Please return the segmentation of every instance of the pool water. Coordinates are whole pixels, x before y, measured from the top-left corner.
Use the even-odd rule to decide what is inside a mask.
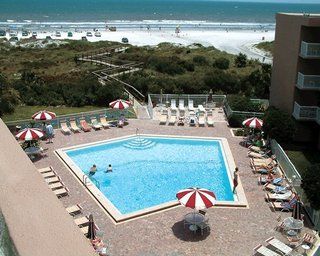
[[[93,176],[92,180],[96,183],[100,190],[123,215],[171,201],[176,200],[175,196],[178,191],[190,187],[197,187],[206,188],[215,192],[218,201],[234,201],[230,180],[228,174],[221,142],[218,140],[209,140],[180,138],[146,137],[138,136],[77,149],[67,150],[66,153],[72,160],[85,174],[89,174],[90,167],[95,163],[97,167],[97,171]],[[114,171],[107,173],[105,172],[110,163]]]

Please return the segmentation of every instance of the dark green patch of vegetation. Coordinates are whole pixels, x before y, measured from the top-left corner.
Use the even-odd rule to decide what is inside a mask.
[[[255,45],[255,47],[262,50],[266,52],[272,56],[273,54],[274,41],[270,41],[272,42],[262,42],[258,44]]]
[[[319,210],[320,208],[320,192],[319,194],[320,186],[320,164],[315,164],[317,165],[310,166],[307,171],[303,173],[302,178],[302,182],[301,186],[303,189],[311,205],[314,209]]]

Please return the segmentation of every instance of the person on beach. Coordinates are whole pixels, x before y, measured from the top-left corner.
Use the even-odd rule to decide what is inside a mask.
[[[235,193],[236,188],[238,185],[238,167],[236,167],[234,172],[233,185],[233,193]]]
[[[112,169],[112,168],[111,164],[109,164],[109,166],[107,168],[106,173],[114,171]]]
[[[94,163],[93,165],[90,169],[89,175],[92,176],[96,173],[97,169],[96,165]]]

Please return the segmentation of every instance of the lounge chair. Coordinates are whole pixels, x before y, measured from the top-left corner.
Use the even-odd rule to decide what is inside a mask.
[[[293,249],[279,240],[274,237],[270,237],[270,238],[266,240],[266,244],[267,243],[275,248],[283,254],[285,255],[289,255],[293,250]]]
[[[56,173],[54,171],[50,171],[50,172],[41,173],[41,174],[44,179],[54,177],[56,176]]]
[[[268,177],[266,177],[262,175],[258,178],[258,184],[263,185],[267,183],[272,183],[274,185],[280,185],[283,181],[284,179],[281,177],[271,178],[267,176]]]
[[[278,163],[276,162],[274,157],[269,157],[271,158],[261,159],[251,158],[250,163],[250,164],[252,167],[256,167],[257,168],[266,166],[270,165],[274,166]]]
[[[205,126],[205,117],[203,113],[201,113],[198,118],[198,122],[199,126]]]
[[[214,121],[212,111],[208,111],[210,112],[207,112],[207,125],[210,126],[214,126]]]
[[[64,183],[60,182],[55,182],[57,183],[48,184],[49,188],[52,190],[60,189],[65,187]]]
[[[58,189],[53,191],[58,198],[65,197],[63,196],[68,196],[70,191],[69,190],[67,187],[63,187],[65,188]]]
[[[268,155],[266,155],[270,152],[262,153],[263,154],[251,151],[249,151],[247,155],[248,155],[248,157],[254,158],[265,159],[263,158],[268,158]]]
[[[81,128],[84,132],[90,132],[91,130],[91,128],[86,121],[87,120],[80,120],[80,124]]]
[[[53,167],[51,166],[47,166],[49,167],[45,167],[43,168],[37,169],[39,173],[45,173],[53,171]]]
[[[77,125],[75,120],[70,120],[70,128],[74,133],[78,132],[82,131],[81,130]]]
[[[61,180],[60,176],[57,176],[53,177],[45,178],[46,183],[48,184],[57,183],[55,182],[60,182]]]
[[[198,105],[198,108],[199,112],[206,112],[205,107],[204,109],[203,105]]]
[[[272,201],[289,201],[295,196],[293,192],[289,190],[285,193],[281,194],[273,193],[265,193],[265,200],[269,202]]]
[[[184,101],[185,100],[181,99],[179,101],[179,108],[178,106],[179,110],[180,111],[185,111]]]
[[[82,217],[81,217],[74,219],[75,224],[79,226],[80,227],[88,226],[89,224],[89,218],[86,216]]]
[[[100,118],[100,122],[104,129],[105,128],[110,128],[111,126],[107,120],[106,116],[101,116]]]
[[[92,129],[99,130],[102,128],[102,124],[98,122],[96,118],[91,118],[91,126],[94,128]]]
[[[263,188],[264,190],[273,192],[274,193],[284,193],[290,189],[290,186],[288,185],[282,186],[278,186],[271,183],[266,183]]]
[[[279,256],[281,255],[277,253],[260,244],[261,245],[259,245],[253,249],[255,256],[258,252],[260,255],[267,256]]]
[[[249,150],[257,153],[262,153],[265,151],[260,147],[252,145],[251,144],[248,148]]]
[[[66,121],[60,121],[61,128],[61,132],[64,134],[71,134],[71,131],[67,125]]]
[[[167,116],[168,118],[167,114],[161,114],[159,120],[160,121],[159,124],[164,124],[164,126],[167,122]]]
[[[196,117],[194,116],[190,116],[189,119],[189,125],[192,126],[196,126],[197,122]]]
[[[193,100],[189,99],[188,102],[188,110],[191,111],[195,111],[194,105],[193,104]]]
[[[295,197],[293,198],[288,202],[270,202],[271,207],[275,210],[288,211],[292,211],[295,204],[296,204],[297,200],[297,198]]]
[[[66,208],[66,211],[72,216],[74,216],[81,213],[83,209],[81,205],[79,204],[75,204],[77,205],[73,205]]]
[[[171,116],[170,116],[168,124],[170,125],[174,125],[176,122],[177,118],[176,114],[172,113],[171,112]]]
[[[176,111],[177,110],[176,101],[175,99],[171,99],[171,104],[170,109],[174,111]]]

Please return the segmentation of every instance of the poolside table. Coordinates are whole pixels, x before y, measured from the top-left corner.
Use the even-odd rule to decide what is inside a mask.
[[[185,215],[184,220],[185,222],[191,224],[189,227],[190,230],[195,232],[198,228],[198,224],[199,225],[207,221],[208,219],[203,215],[199,213],[195,212],[192,212]]]
[[[293,218],[294,217],[289,217],[285,218],[283,222],[285,227],[290,230],[301,230],[303,228],[304,224],[302,220],[298,220]]]
[[[39,147],[29,147],[24,150],[27,155],[29,156],[34,155],[38,155],[42,153],[43,151],[43,149]]]

